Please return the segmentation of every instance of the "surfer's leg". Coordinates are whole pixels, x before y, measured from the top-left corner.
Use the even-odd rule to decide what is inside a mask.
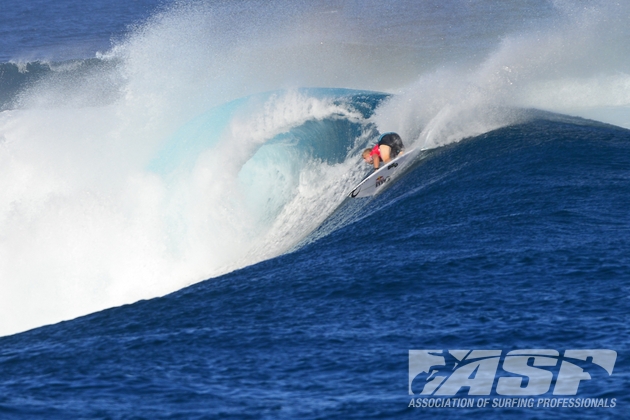
[[[395,133],[390,133],[383,136],[379,142],[379,146],[389,146],[389,152],[388,159],[386,162],[392,159],[397,157],[401,152],[404,147],[401,139],[399,135]]]
[[[382,143],[379,147],[380,154],[382,159],[385,163],[389,162],[391,159],[391,150],[392,150],[390,146],[383,144]]]

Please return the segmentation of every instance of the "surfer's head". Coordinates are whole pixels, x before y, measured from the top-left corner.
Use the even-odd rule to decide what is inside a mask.
[[[371,153],[372,149],[368,148],[363,151],[362,156],[366,163],[371,164],[373,163],[373,157]]]

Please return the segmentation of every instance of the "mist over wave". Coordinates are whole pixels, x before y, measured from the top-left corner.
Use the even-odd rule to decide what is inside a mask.
[[[13,76],[11,88],[3,92],[7,109],[0,114],[0,283],[0,334],[7,334],[144,298],[159,296],[190,284],[288,251],[326,219],[365,172],[358,159],[359,149],[375,140],[379,131],[399,131],[408,146],[429,148],[447,144],[524,120],[523,108],[537,108],[583,116],[630,127],[630,71],[626,4],[529,1],[517,6],[492,1],[478,11],[470,1],[452,1],[440,6],[402,2],[390,8],[378,2],[311,2],[307,4],[247,1],[241,2],[187,2],[165,7],[92,60],[39,62],[41,74],[28,80],[26,63],[3,63]],[[351,91],[302,87],[358,89]]]
[[[392,127],[427,148],[446,144],[518,122],[521,118],[520,108],[534,108],[590,118],[630,128],[630,48],[624,40],[630,35],[625,18],[630,14],[630,5],[617,3],[595,2],[580,5],[570,2],[555,2],[560,15],[547,26],[531,28],[527,31],[504,36],[495,50],[475,66],[448,66],[423,75],[415,82],[399,90],[388,106],[379,110],[375,119],[378,125]]]

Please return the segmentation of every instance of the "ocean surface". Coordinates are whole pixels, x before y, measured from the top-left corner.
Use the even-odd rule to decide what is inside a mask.
[[[0,419],[210,419],[567,418],[627,418],[630,407],[630,73],[630,3],[606,1],[488,0],[366,1],[136,1],[7,0],[0,14]],[[359,154],[389,130],[400,134],[408,150],[420,151],[412,163],[373,198],[351,199],[347,193],[370,172]]]

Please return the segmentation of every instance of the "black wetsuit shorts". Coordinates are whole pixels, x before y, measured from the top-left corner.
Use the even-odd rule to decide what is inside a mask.
[[[378,145],[386,145],[390,147],[391,151],[390,156],[393,160],[404,148],[401,137],[395,133],[387,133],[382,135],[378,142]]]

